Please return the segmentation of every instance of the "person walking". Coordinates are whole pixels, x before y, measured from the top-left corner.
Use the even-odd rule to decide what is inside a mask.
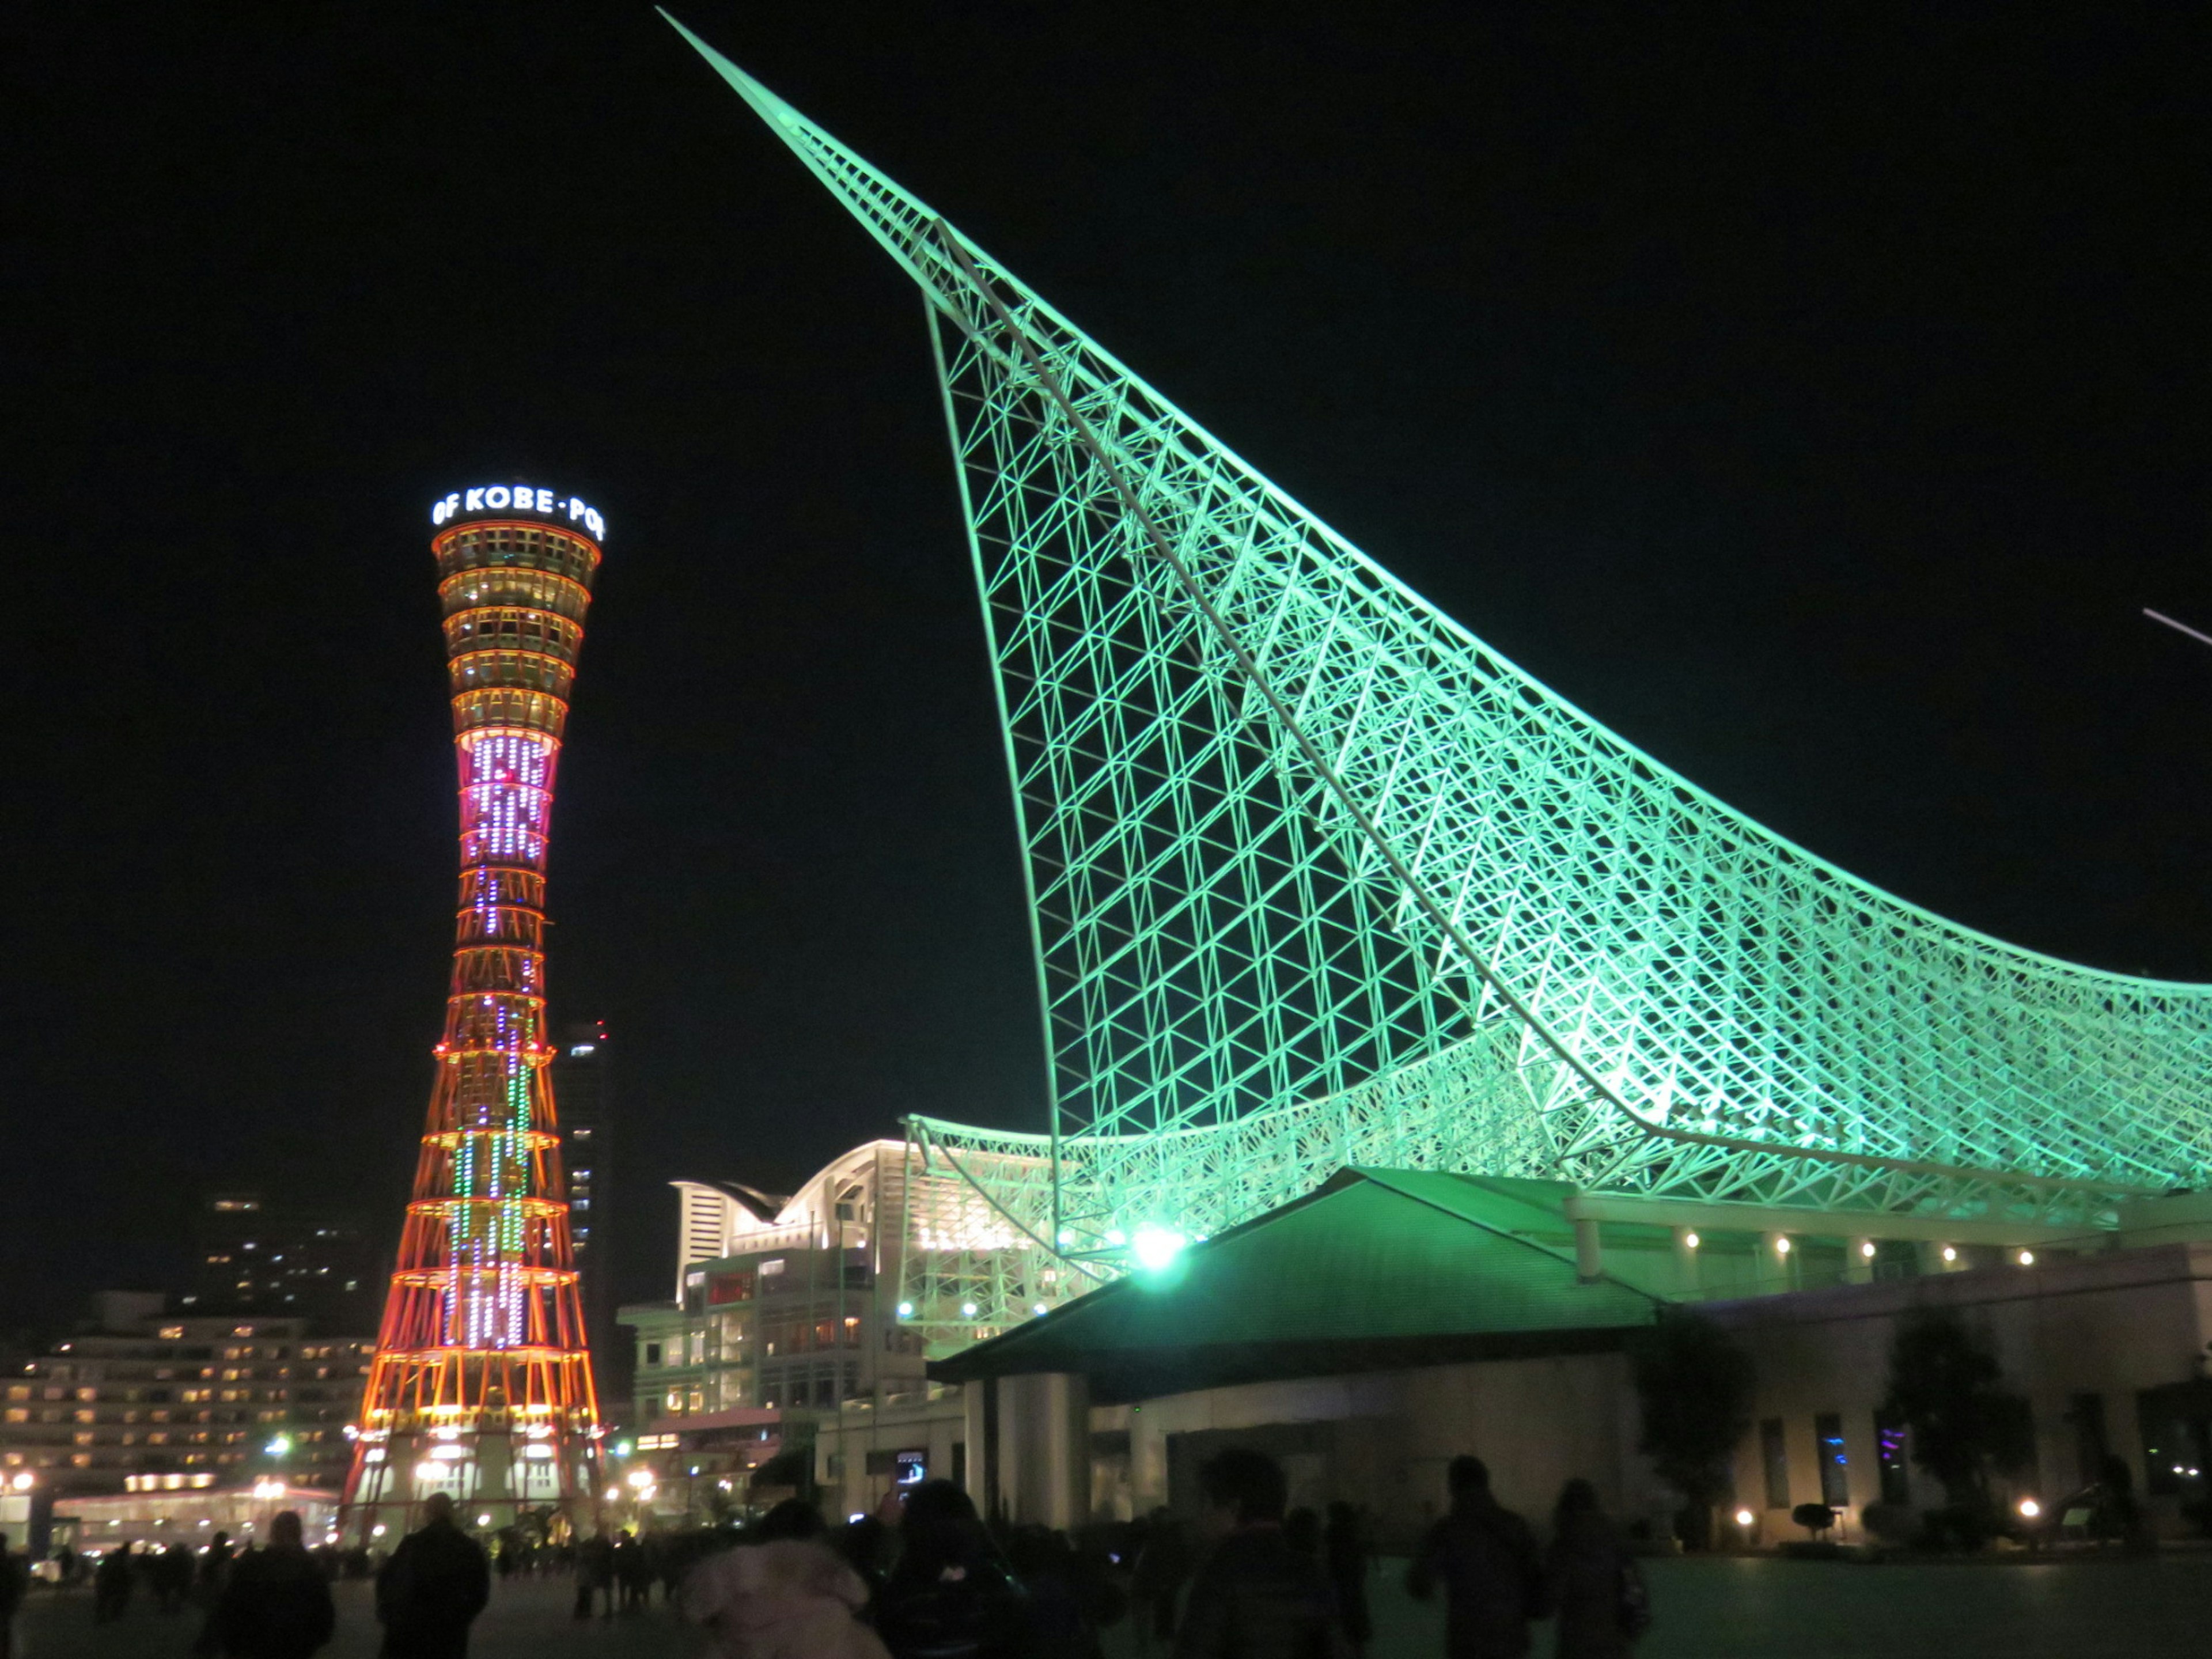
[[[218,1651],[230,1659],[307,1659],[329,1642],[335,1630],[335,1608],[326,1574],[304,1547],[301,1516],[295,1511],[283,1510],[271,1518],[268,1545],[237,1563],[212,1620]]]
[[[1198,1480],[1206,1506],[1206,1532],[1215,1541],[1193,1578],[1174,1643],[1174,1659],[1340,1659],[1346,1646],[1327,1585],[1311,1559],[1297,1555],[1284,1534],[1287,1484],[1279,1465],[1258,1450],[1231,1447],[1202,1465]]]
[[[1407,1589],[1417,1599],[1426,1600],[1440,1581],[1447,1592],[1446,1659],[1519,1659],[1531,1651],[1530,1620],[1544,1617],[1547,1607],[1542,1564],[1532,1532],[1524,1518],[1500,1506],[1490,1491],[1487,1467],[1478,1458],[1465,1455],[1453,1459],[1448,1474],[1452,1510],[1427,1534],[1407,1575]]]
[[[103,1553],[94,1573],[94,1616],[95,1624],[111,1622],[121,1617],[127,1605],[133,1584],[133,1569],[127,1546],[119,1546]]]
[[[578,1620],[590,1620],[595,1596],[604,1596],[603,1618],[611,1618],[614,1611],[614,1546],[603,1530],[581,1543],[575,1551],[574,1570],[576,1583],[574,1617]]]
[[[489,1600],[489,1567],[483,1549],[455,1526],[451,1495],[437,1492],[425,1502],[426,1525],[404,1539],[378,1577],[376,1595],[378,1618],[386,1628],[381,1650],[390,1659],[465,1659],[470,1626]]]
[[[179,1613],[190,1601],[196,1577],[196,1563],[190,1547],[180,1540],[169,1543],[156,1557],[149,1559],[149,1572],[161,1612],[165,1614]]]
[[[0,1533],[0,1659],[12,1659],[16,1649],[15,1636],[16,1618],[27,1594],[29,1581],[28,1565],[25,1558],[8,1550],[5,1534]]]
[[[1133,1570],[1131,1593],[1133,1620],[1139,1651],[1147,1651],[1152,1641],[1170,1642],[1175,1633],[1178,1598],[1191,1572],[1191,1549],[1182,1525],[1167,1508],[1162,1507],[1152,1510]]]
[[[203,1610],[202,1626],[189,1650],[195,1659],[204,1659],[217,1653],[216,1613],[236,1565],[228,1531],[216,1530],[200,1562],[192,1598]]]
[[[1546,1554],[1546,1581],[1557,1619],[1556,1659],[1626,1659],[1635,1639],[1649,1624],[1649,1604],[1639,1571],[1601,1507],[1592,1483],[1580,1478],[1566,1481],[1556,1507],[1554,1535]]]
[[[679,1599],[685,1619],[708,1631],[713,1652],[725,1659],[889,1659],[881,1639],[855,1616],[868,1601],[869,1589],[858,1572],[824,1540],[817,1516],[813,1534],[793,1530],[718,1553],[697,1563],[684,1578]]]
[[[900,1524],[901,1552],[878,1601],[878,1631],[895,1659],[1032,1659],[1039,1646],[1027,1601],[976,1516],[973,1500],[949,1480],[933,1479],[910,1492]]]
[[[1372,1634],[1372,1620],[1367,1597],[1367,1581],[1372,1552],[1366,1533],[1352,1504],[1339,1499],[1329,1504],[1323,1541],[1323,1561],[1346,1638],[1355,1659],[1363,1659]]]

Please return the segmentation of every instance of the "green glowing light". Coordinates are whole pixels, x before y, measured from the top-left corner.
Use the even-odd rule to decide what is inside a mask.
[[[1185,1248],[1186,1241],[1182,1234],[1168,1230],[1147,1226],[1138,1228],[1132,1243],[1133,1253],[1140,1267],[1157,1271],[1173,1262]]]

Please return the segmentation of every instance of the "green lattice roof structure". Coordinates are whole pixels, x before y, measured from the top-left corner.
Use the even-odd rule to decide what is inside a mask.
[[[2106,1225],[2120,1201],[2212,1180],[2212,988],[2111,974],[2009,945],[1877,889],[1729,808],[1519,669],[1265,477],[926,205],[686,31],[704,57],[923,292],[998,694],[1031,902],[1051,1097],[1036,1133],[915,1120],[921,1157],[966,1184],[997,1231],[1103,1274],[1120,1270],[1139,1227],[1211,1234],[1303,1195],[1347,1165],[1550,1179],[1607,1194],[1911,1215]],[[982,1328],[1025,1316],[1008,1302],[981,1315]]]

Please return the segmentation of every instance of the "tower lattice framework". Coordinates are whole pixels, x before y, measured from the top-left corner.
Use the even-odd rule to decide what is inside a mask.
[[[1118,1272],[1141,1226],[1198,1237],[1298,1196],[1350,1163],[1547,1177],[1603,1193],[1905,1214],[2109,1224],[2118,1203],[2212,1179],[2212,987],[2106,973],[2003,943],[1879,890],[1741,815],[1604,727],[1414,593],[1119,362],[934,212],[685,30],[687,39],[915,282],[925,296],[994,664],[1032,902],[1053,1096],[1049,1131],[1030,1135],[915,1119],[915,1158],[964,1182],[978,1218],[1091,1272]],[[1011,1304],[937,1322],[960,1340],[1028,1316]]]
[[[341,1525],[350,1541],[396,1540],[436,1491],[497,1526],[547,1507],[580,1521],[597,1486],[599,1423],[562,1164],[545,1014],[544,950],[546,863],[555,778],[593,578],[601,558],[599,514],[578,500],[514,485],[458,493],[433,512],[459,777],[460,898],[447,1015],[414,1184],[365,1397]]]

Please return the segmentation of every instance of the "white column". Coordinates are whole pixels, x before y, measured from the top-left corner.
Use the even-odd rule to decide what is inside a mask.
[[[1703,1237],[1695,1228],[1676,1228],[1674,1232],[1674,1253],[1677,1273],[1677,1285],[1680,1294],[1693,1298],[1701,1291],[1702,1285],[1699,1261]]]
[[[1017,1524],[1036,1523],[1057,1529],[1071,1529],[1088,1521],[1090,1508],[1089,1405],[1086,1378],[1072,1373],[1042,1373],[1001,1378],[1000,1423],[1001,1485],[1006,1497],[1008,1518]]]
[[[994,1383],[990,1380],[967,1382],[963,1389],[963,1429],[965,1449],[964,1488],[980,1514],[989,1513],[986,1473],[989,1462],[986,1444],[986,1395]]]
[[[1758,1275],[1759,1291],[1767,1294],[1794,1288],[1797,1282],[1794,1257],[1796,1253],[1796,1243],[1788,1233],[1769,1232],[1762,1237],[1762,1261]]]
[[[1874,1276],[1875,1258],[1878,1247],[1875,1241],[1867,1237],[1851,1239],[1848,1247],[1844,1275],[1846,1281],[1851,1283],[1870,1283]]]
[[[1572,1220],[1578,1278],[1584,1283],[1594,1282],[1602,1274],[1602,1253],[1598,1221],[1578,1216]]]

